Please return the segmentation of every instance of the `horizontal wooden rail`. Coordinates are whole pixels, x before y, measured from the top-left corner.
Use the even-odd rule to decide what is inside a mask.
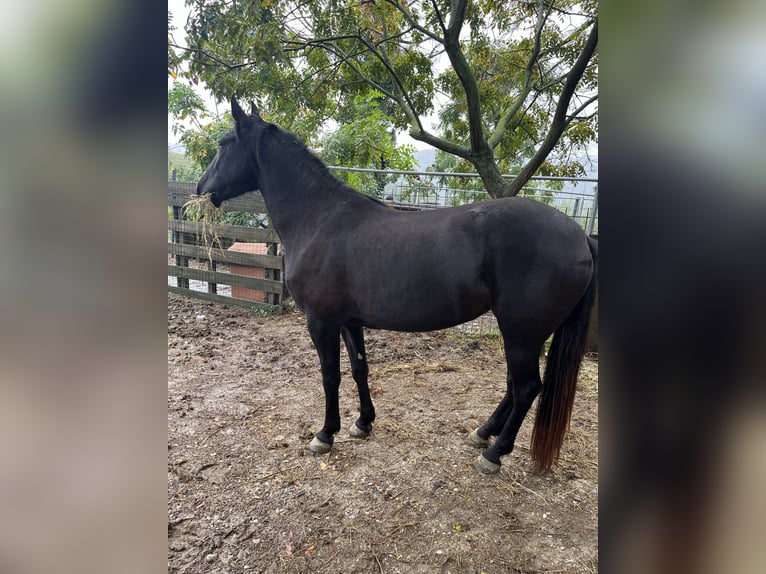
[[[167,286],[169,292],[185,296],[189,296],[207,301],[244,307],[261,312],[268,313],[281,313],[282,309],[281,305],[273,305],[232,297],[208,293],[171,286]]]
[[[265,243],[276,243],[281,242],[277,233],[274,229],[251,228],[221,224],[210,227],[220,237],[243,241],[249,241]],[[202,222],[185,221],[168,219],[168,230],[186,233],[202,234]]]
[[[248,288],[281,295],[283,294],[283,286],[281,281],[237,275],[237,274],[219,272],[173,265],[168,265],[168,276],[173,276],[177,277],[197,280],[205,282]]]
[[[216,248],[209,249],[204,246],[200,246],[172,243],[168,243],[168,253],[172,255],[176,255],[204,260],[211,260],[225,263],[281,270],[283,269],[283,262],[282,257],[266,255],[244,253]]]

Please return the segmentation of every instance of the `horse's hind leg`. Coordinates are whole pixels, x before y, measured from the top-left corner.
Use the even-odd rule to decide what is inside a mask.
[[[506,337],[505,341],[508,369],[508,379],[511,384],[511,402],[506,403],[505,408],[511,407],[497,438],[477,459],[475,466],[477,470],[483,473],[493,473],[498,471],[500,467],[500,457],[511,452],[519,429],[532,404],[542,387],[539,371],[539,353],[541,345],[522,347],[512,347]],[[494,421],[490,418],[488,424],[498,425],[503,417],[499,416]],[[502,403],[493,415],[503,414]],[[489,430],[495,430],[496,426]]]
[[[350,435],[355,438],[366,438],[371,431],[375,416],[375,412],[368,384],[368,368],[363,335],[363,328],[359,326],[343,326],[341,333],[347,349],[352,371],[352,375],[357,386],[360,402],[360,416],[350,431]]]
[[[512,380],[509,367],[507,378],[507,391],[498,406],[486,422],[486,423],[469,434],[468,439],[471,444],[476,447],[485,448],[489,446],[489,438],[500,434],[512,410],[513,406]]]
[[[325,417],[324,426],[310,443],[309,447],[312,452],[321,454],[330,451],[335,435],[340,429],[339,400],[340,370],[340,325],[317,320],[309,317],[307,323],[309,332],[318,354],[320,362],[325,398]]]

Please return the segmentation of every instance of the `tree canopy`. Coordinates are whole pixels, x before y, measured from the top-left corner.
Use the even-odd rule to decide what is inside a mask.
[[[169,66],[188,60],[187,76],[194,82],[203,82],[220,101],[232,96],[255,100],[268,118],[316,143],[329,118],[344,126],[377,115],[389,130],[406,130],[414,138],[456,157],[461,169],[471,166],[479,173],[490,196],[516,195],[532,174],[579,175],[583,170],[581,163],[567,152],[583,148],[597,137],[597,4],[595,0],[544,0],[522,1],[492,0],[328,0],[313,2],[290,0],[254,0],[247,2],[186,0],[193,9],[186,27],[188,46],[182,47],[169,38]],[[437,132],[425,125],[426,117],[438,117]],[[499,175],[509,169],[520,173],[510,182]]]

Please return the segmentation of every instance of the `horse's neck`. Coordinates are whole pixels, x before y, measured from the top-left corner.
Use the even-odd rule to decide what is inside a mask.
[[[314,158],[309,156],[307,150],[300,150],[294,162],[288,164],[274,149],[267,151],[261,162],[261,191],[268,208],[272,222],[284,241],[289,244],[292,240],[311,232],[324,218],[329,211],[343,201],[344,193],[326,169]]]

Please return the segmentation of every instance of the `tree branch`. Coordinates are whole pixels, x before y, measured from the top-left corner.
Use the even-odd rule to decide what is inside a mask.
[[[531,90],[530,86],[525,85],[521,93],[512,106],[499,120],[495,129],[488,141],[488,145],[492,150],[496,149],[506,132],[510,121],[519,111],[526,100]]]
[[[444,43],[447,55],[456,73],[465,93],[468,113],[470,139],[472,152],[476,154],[485,154],[489,149],[484,133],[482,117],[480,96],[476,80],[460,46],[459,37],[464,21],[467,4],[467,0],[452,0],[451,7],[450,21],[445,33]]]
[[[431,3],[438,20],[442,33],[446,36],[447,32],[442,15],[435,0],[431,0]]]
[[[359,34],[352,34],[316,39],[302,39],[298,41],[284,40],[283,44],[295,46],[290,48],[285,48],[286,51],[296,51],[311,47],[315,47],[326,50],[342,60],[347,65],[363,80],[399,105],[415,133],[424,133],[423,127],[414,105],[402,82],[382,48],[388,40],[399,37],[411,30],[411,28],[405,31],[389,37],[384,34],[384,38],[375,43]],[[343,39],[353,39],[359,41],[367,49],[354,55],[369,53],[380,61],[386,69],[396,88],[395,92],[385,88],[364,73],[356,64],[349,55],[344,52],[334,41]]]
[[[384,1],[392,6],[400,12],[411,28],[419,31],[438,43],[443,43],[443,38],[435,34],[423,26],[417,23],[412,17],[410,13],[408,13],[400,3],[393,0],[386,0]]]
[[[505,134],[510,121],[518,112],[526,100],[532,88],[532,71],[535,65],[538,64],[541,50],[541,46],[542,32],[545,24],[551,12],[551,6],[546,6],[547,10],[544,11],[539,17],[536,25],[533,48],[529,59],[524,71],[524,83],[520,95],[507,112],[500,118],[494,131],[488,141],[488,145],[493,150],[498,146]]]
[[[220,66],[226,68],[227,70],[231,70],[249,66],[254,64],[250,62],[246,62],[237,64],[230,64],[222,60],[206,51],[201,49],[178,45],[174,43],[169,43],[168,45],[184,51],[197,54],[208,58]]]
[[[581,112],[586,108],[592,103],[598,99],[598,95],[594,95],[588,99],[570,114],[567,118],[566,124],[568,125],[575,119],[576,119],[580,112]],[[593,116],[592,115],[587,117],[588,119]]]
[[[542,164],[558,142],[567,125],[567,110],[577,85],[581,79],[591,58],[595,52],[598,41],[598,20],[595,20],[592,28],[583,48],[571,70],[567,75],[565,84],[563,88],[549,129],[542,143],[532,157],[508,186],[507,193],[514,196]]]
[[[296,37],[301,38],[301,41],[296,41],[285,39],[281,40],[283,44],[295,45],[297,47],[288,49],[288,51],[295,51],[310,45],[314,46],[333,45],[335,41],[351,39],[362,40],[358,34],[349,34],[334,36],[323,38],[305,38],[296,33]]]
[[[297,51],[310,47],[314,47],[325,50],[333,54],[349,67],[353,71],[365,82],[391,99],[398,102],[400,101],[395,94],[385,88],[366,75],[352,60],[353,56],[365,53],[365,51],[359,52],[352,56],[347,54],[331,41],[336,38],[349,39],[356,39],[364,44],[369,52],[369,47],[359,35],[344,35],[343,37],[327,38],[313,40],[309,39],[298,42],[284,39],[282,43],[295,46],[291,48],[285,48],[285,51]]]
[[[331,44],[329,44],[324,48],[330,51],[338,57],[354,71],[358,75],[365,81],[367,82],[374,88],[395,101],[399,101],[396,96],[396,95],[391,92],[370,78],[362,72],[360,68],[353,63],[350,58],[345,55],[339,48]]]
[[[412,127],[416,127],[422,131],[422,124],[415,107],[396,72],[390,62],[385,51],[378,52],[373,45],[360,36],[360,41],[366,45],[371,53],[381,62],[394,82],[398,92],[398,97],[392,93],[390,98],[398,103],[409,120]]]
[[[571,32],[564,41],[546,50],[542,50],[541,55],[543,57],[555,52],[568,45],[576,41],[582,33],[590,27],[594,22],[596,20],[591,17],[589,19],[573,30]]]
[[[544,92],[549,88],[555,85],[565,81],[567,77],[567,74],[560,76],[556,77],[549,81],[544,84],[538,84],[534,86],[534,89],[539,92]],[[553,67],[556,68],[560,63]],[[553,68],[548,71],[552,71]]]
[[[445,152],[467,159],[471,156],[471,149],[434,135],[420,128],[411,128],[409,134],[412,138],[430,145]]]

